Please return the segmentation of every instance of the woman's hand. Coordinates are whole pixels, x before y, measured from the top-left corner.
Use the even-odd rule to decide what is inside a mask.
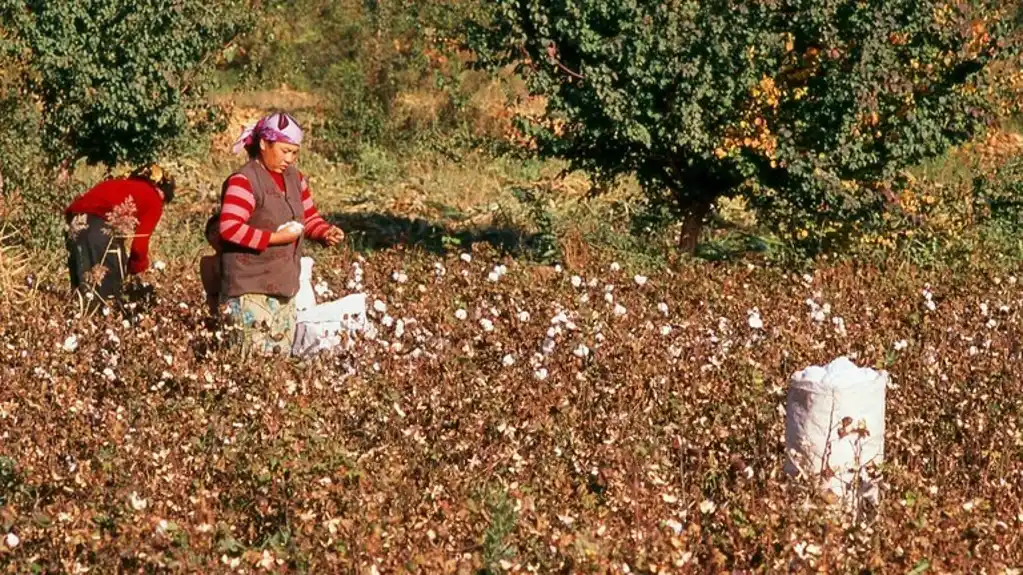
[[[301,237],[302,233],[290,227],[286,227],[280,231],[272,232],[270,236],[269,244],[275,246],[291,244],[297,241]]]
[[[328,247],[333,247],[344,240],[345,234],[341,229],[335,226],[331,226],[324,236],[324,241]]]

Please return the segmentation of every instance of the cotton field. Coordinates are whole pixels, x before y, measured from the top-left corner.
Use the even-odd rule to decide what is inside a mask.
[[[0,560],[9,572],[111,573],[123,571],[373,573],[632,573],[828,571],[1005,572],[1023,566],[1023,464],[1020,287],[1013,277],[953,276],[838,266],[796,275],[756,266],[686,265],[674,271],[631,268],[627,262],[603,262],[585,270],[540,267],[480,250],[448,257],[386,253],[318,259],[313,280],[320,301],[364,291],[370,325],[351,349],[309,360],[241,359],[219,348],[224,335],[205,315],[202,291],[194,272],[179,261],[149,274],[156,296],[137,305],[134,323],[112,316],[78,320],[55,294],[41,294],[46,314],[15,310],[0,328]],[[883,477],[879,502],[850,515],[784,471],[785,394],[793,372],[840,357],[889,372]]]

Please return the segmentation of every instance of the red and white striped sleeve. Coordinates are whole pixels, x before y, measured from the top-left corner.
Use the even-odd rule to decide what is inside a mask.
[[[261,230],[251,227],[247,223],[255,207],[255,200],[250,183],[244,175],[235,174],[227,181],[227,187],[223,196],[219,226],[220,236],[224,241],[263,252],[267,248],[271,235],[269,231]]]
[[[307,180],[304,175],[301,176],[301,195],[303,204],[304,216],[305,236],[310,239],[317,240],[323,239],[330,228],[330,224],[320,215],[313,201]]]

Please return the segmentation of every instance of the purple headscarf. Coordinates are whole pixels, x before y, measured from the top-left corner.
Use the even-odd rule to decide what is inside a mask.
[[[258,139],[265,140],[269,142],[283,142],[300,146],[303,139],[303,132],[297,121],[289,114],[281,112],[262,117],[256,124],[245,127],[233,146],[232,150],[235,155]]]

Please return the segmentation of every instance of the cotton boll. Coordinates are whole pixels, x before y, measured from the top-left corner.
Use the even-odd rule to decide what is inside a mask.
[[[480,321],[480,325],[482,329],[486,332],[492,332],[494,329],[494,324],[490,319],[486,318],[482,318]]]
[[[672,333],[672,327],[669,325],[665,325],[660,328],[660,333],[661,335],[666,337]]]
[[[585,358],[589,356],[590,352],[589,348],[584,344],[580,344],[573,352],[574,356],[581,358]]]
[[[758,330],[763,329],[764,324],[758,310],[754,309],[748,311],[748,324],[751,329]]]
[[[68,353],[72,353],[77,350],[79,343],[78,337],[75,335],[71,335],[66,338],[62,346],[63,351]]]
[[[141,511],[147,508],[148,502],[143,498],[139,497],[136,492],[132,492],[129,496],[129,503],[132,508],[137,511]]]
[[[607,303],[610,304],[614,302],[614,297],[612,293],[609,292],[604,294],[604,298]]]
[[[534,376],[536,380],[542,381],[548,379],[548,369],[541,367],[534,372]]]
[[[506,354],[502,360],[502,365],[506,367],[510,367],[514,365],[515,361],[515,358],[510,354]]]
[[[488,275],[488,281],[492,283],[495,283],[499,281],[500,277],[500,275],[496,272],[491,271]]]
[[[381,313],[385,313],[387,310],[387,305],[383,302],[379,300],[375,300],[373,305],[373,309],[377,312]]]
[[[581,276],[573,275],[570,280],[571,284],[574,288],[579,288],[582,284],[582,280]]]
[[[625,307],[620,304],[616,304],[614,308],[613,313],[618,317],[622,317],[626,315],[627,311]]]
[[[472,261],[472,258],[470,254],[466,253],[461,253],[460,258],[463,262],[468,263]]]
[[[544,354],[547,355],[551,354],[554,350],[556,346],[556,341],[552,338],[547,338],[543,343],[541,348]]]
[[[459,309],[455,312],[455,316],[458,320],[463,321],[468,318],[467,317],[467,313],[465,309]]]
[[[528,311],[520,311],[517,316],[517,319],[521,322],[526,323],[524,322],[529,322],[530,318],[530,315]]]
[[[641,275],[638,274],[634,276],[634,281],[637,285],[641,287],[645,285],[649,279],[645,276]]]
[[[667,304],[663,302],[662,302],[658,304],[657,308],[659,312],[663,315],[667,316],[669,313],[669,309]]]
[[[844,319],[841,317],[836,316],[831,320],[834,325],[836,330],[839,334],[843,336],[847,335]]]
[[[620,271],[620,266],[617,262],[613,262],[610,266],[610,270],[615,273],[619,271]]]

